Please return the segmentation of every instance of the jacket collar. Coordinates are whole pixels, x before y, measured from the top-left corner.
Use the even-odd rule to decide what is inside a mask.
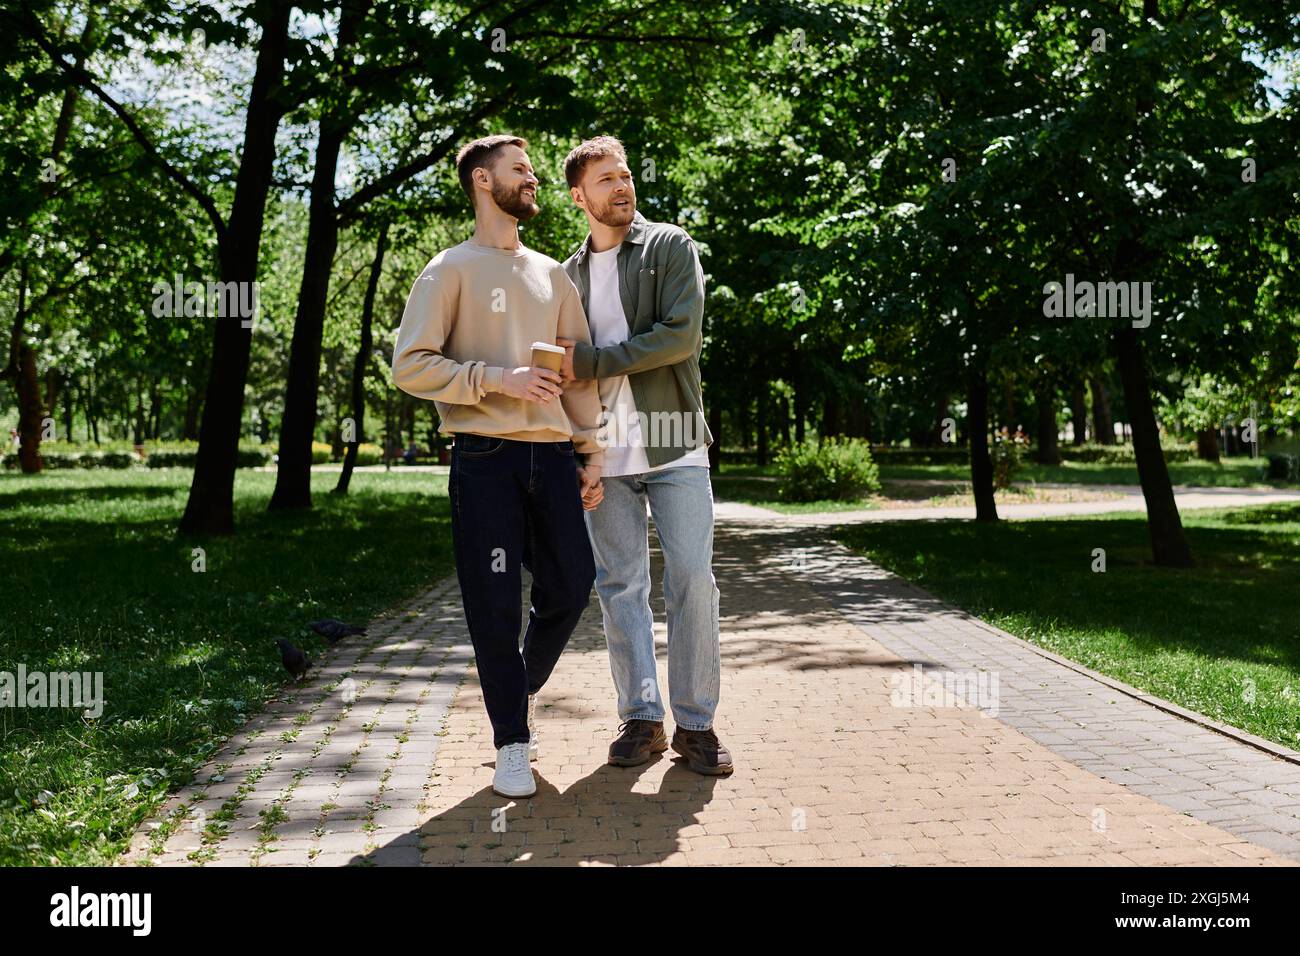
[[[636,211],[628,232],[623,241],[624,243],[645,244],[645,233],[648,228],[649,223],[639,211]],[[591,237],[590,232],[580,246],[577,252],[578,262],[584,261],[589,251]]]

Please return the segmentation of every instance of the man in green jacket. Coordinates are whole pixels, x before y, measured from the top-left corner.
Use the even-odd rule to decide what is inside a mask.
[[[699,362],[702,343],[704,279],[694,243],[679,226],[649,222],[636,211],[635,187],[624,149],[617,139],[602,136],[580,144],[565,159],[564,170],[573,201],[586,213],[590,235],[563,266],[578,288],[591,331],[591,343],[557,339],[567,350],[561,374],[566,382],[597,379],[601,402],[605,456],[602,505],[584,513],[596,563],[596,581],[618,699],[621,734],[609,745],[610,764],[635,766],[668,749],[654,650],[647,502],[664,556],[664,592],[667,614],[669,703],[676,723],[671,746],[697,772],[714,776],[732,773],[732,757],[712,729],[720,691],[719,594],[712,571],[713,512],[707,449],[712,440],[703,410]]]

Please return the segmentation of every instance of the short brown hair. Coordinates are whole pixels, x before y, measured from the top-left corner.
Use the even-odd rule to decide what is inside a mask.
[[[490,167],[501,148],[508,145],[514,145],[525,150],[529,147],[525,139],[509,134],[496,134],[475,140],[466,144],[459,150],[455,161],[460,185],[473,204],[474,198],[472,174],[474,169]]]
[[[616,138],[609,136],[599,136],[582,142],[570,152],[564,162],[564,174],[569,188],[578,185],[587,165],[596,160],[612,155],[617,156],[626,162],[627,158],[623,144]]]

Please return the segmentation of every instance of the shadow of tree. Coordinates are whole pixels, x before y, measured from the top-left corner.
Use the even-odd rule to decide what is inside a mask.
[[[6,491],[3,500],[6,506],[18,508],[34,506],[40,507],[76,504],[92,501],[116,501],[139,500],[150,501],[179,496],[183,502],[188,489],[174,485],[154,485],[59,487],[31,487],[18,490]]]

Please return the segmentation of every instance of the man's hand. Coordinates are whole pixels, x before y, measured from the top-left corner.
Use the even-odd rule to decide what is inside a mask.
[[[559,374],[551,370],[537,367],[523,366],[507,371],[502,376],[501,392],[513,397],[538,403],[545,403],[562,394],[562,382]]]
[[[573,360],[576,341],[558,336],[555,343],[565,349],[565,353],[562,363],[561,374],[563,383],[576,381]]]
[[[578,466],[577,471],[584,511],[594,510],[603,500],[603,483],[601,479],[602,466],[596,465]]]

